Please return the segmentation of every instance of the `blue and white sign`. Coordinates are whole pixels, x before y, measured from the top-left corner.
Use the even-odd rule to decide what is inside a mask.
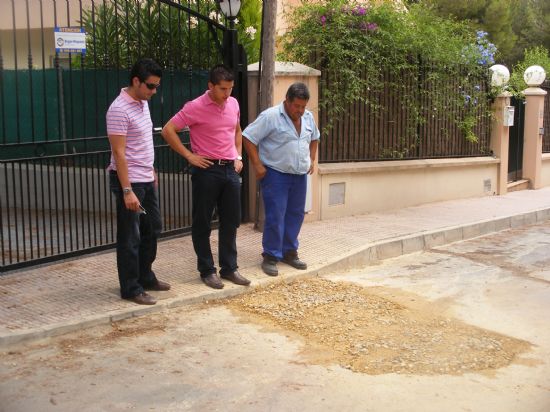
[[[54,30],[56,53],[80,53],[85,54],[86,50],[86,34],[84,28],[76,27],[56,27]]]

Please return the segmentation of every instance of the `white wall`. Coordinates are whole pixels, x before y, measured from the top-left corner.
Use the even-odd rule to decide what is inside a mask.
[[[320,196],[320,220],[418,205],[431,202],[496,194],[496,189],[499,160],[491,157],[479,157],[475,158],[441,159],[349,163],[327,164],[319,164]]]

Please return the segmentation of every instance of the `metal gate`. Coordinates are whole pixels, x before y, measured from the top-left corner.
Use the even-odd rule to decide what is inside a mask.
[[[511,99],[511,105],[515,106],[514,115],[514,125],[510,127],[509,134],[508,172],[508,182],[513,182],[522,179],[523,153],[524,132],[525,112],[525,100],[514,98]]]
[[[110,149],[106,134],[105,115],[107,108],[128,81],[129,68],[139,57],[152,57],[163,67],[162,86],[149,104],[154,127],[156,166],[159,172],[159,194],[165,236],[188,233],[191,225],[190,177],[187,163],[172,151],[159,136],[159,130],[185,102],[203,93],[207,86],[208,69],[216,63],[233,61],[238,56],[234,94],[241,104],[242,128],[247,125],[246,78],[246,55],[240,46],[236,51],[224,49],[227,27],[213,0],[139,0],[29,0],[9,2],[3,9],[0,19],[0,256],[0,273],[12,269],[113,247],[116,229],[115,207],[107,183],[106,167],[109,161]],[[53,35],[57,27],[86,32],[86,54],[57,51]],[[187,145],[190,137],[184,133],[181,138]]]

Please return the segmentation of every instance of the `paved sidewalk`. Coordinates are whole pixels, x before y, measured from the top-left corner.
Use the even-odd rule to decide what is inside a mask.
[[[388,258],[497,231],[550,219],[550,187],[544,189],[513,192],[503,196],[492,196],[435,203],[385,212],[304,224],[300,237],[300,255],[309,265],[308,271],[300,271],[279,263],[280,277],[272,278],[265,275],[260,270],[261,235],[249,223],[239,228],[238,239],[240,273],[253,280],[251,287],[299,276],[320,274],[364,264],[372,260]],[[158,311],[199,301],[236,295],[248,289],[227,282],[223,290],[210,289],[201,283],[195,268],[196,263],[190,237],[161,241],[154,269],[159,278],[172,284],[170,292],[152,292],[160,300],[155,306],[142,306],[120,299],[116,272],[114,251],[84,257],[0,276],[0,347],[12,344],[61,334],[91,326]],[[217,232],[212,232],[213,250],[217,250]]]

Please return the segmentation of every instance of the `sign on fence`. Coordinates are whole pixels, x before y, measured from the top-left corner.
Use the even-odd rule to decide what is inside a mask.
[[[76,27],[56,27],[54,31],[56,52],[59,53],[63,52],[68,53],[80,53],[85,54],[86,50],[86,34],[84,28]]]

